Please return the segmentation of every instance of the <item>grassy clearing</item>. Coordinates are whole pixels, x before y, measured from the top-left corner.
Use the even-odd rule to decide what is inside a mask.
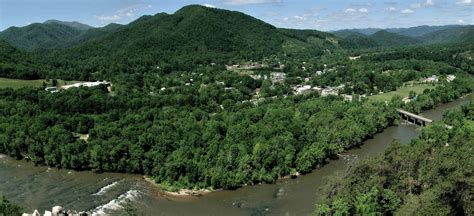
[[[433,86],[428,84],[417,84],[419,85],[402,87],[394,91],[376,95],[369,96],[370,101],[371,100],[378,101],[382,101],[382,102],[386,101],[390,101],[393,96],[398,95],[402,97],[402,98],[407,97],[409,96],[409,92],[412,91],[416,92],[417,94],[421,94],[426,89],[433,89],[437,86]]]
[[[35,87],[42,88],[43,86],[43,82],[47,84],[49,86],[51,86],[52,82],[52,80],[46,81],[45,79],[35,80],[26,80],[16,79],[0,78],[0,88],[10,88],[17,89],[25,87]],[[58,86],[62,86],[66,84],[71,84],[76,83],[82,81],[69,81],[59,80],[58,78]]]

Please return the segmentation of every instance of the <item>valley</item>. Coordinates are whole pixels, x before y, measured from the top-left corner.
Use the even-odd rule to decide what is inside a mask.
[[[466,195],[472,191],[470,186],[460,187],[453,192],[443,186],[471,181],[469,170],[452,165],[447,168],[421,166],[405,166],[397,156],[406,154],[410,163],[428,164],[430,155],[422,151],[442,151],[447,161],[455,162],[457,157],[468,163],[465,143],[472,142],[472,93],[474,86],[473,25],[420,26],[411,28],[351,29],[327,32],[312,30],[280,28],[241,12],[189,4],[174,12],[143,16],[126,24],[109,24],[102,27],[94,27],[77,22],[50,20],[21,27],[10,27],[0,33],[0,165],[0,193],[29,212],[35,209],[45,210],[57,205],[95,215],[137,214],[152,215],[207,215],[225,211],[227,215],[285,215],[422,214],[416,209],[428,203],[445,214],[469,215],[471,208]],[[400,118],[399,109],[434,119],[433,123],[420,129]],[[441,144],[457,145],[464,151],[444,152]],[[417,170],[433,177],[444,181],[429,181],[423,176],[415,176]],[[460,173],[467,178],[456,182],[455,176]],[[364,169],[371,172],[371,176],[362,176]],[[378,163],[390,168],[377,170]],[[418,157],[407,154],[411,149]],[[395,178],[400,172],[404,179]]]

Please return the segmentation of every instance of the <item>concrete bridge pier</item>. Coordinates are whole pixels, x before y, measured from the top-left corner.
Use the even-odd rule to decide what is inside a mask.
[[[407,121],[410,123],[415,124],[421,126],[427,126],[425,125],[432,122],[432,120],[416,114],[412,113],[400,109],[396,110],[399,112],[400,116],[402,119]]]

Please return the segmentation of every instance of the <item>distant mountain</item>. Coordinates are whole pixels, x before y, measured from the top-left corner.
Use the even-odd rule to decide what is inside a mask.
[[[455,25],[435,26],[430,26],[425,25],[421,26],[406,28],[390,28],[385,30],[392,33],[395,33],[411,37],[418,37],[438,31],[454,28],[461,27],[463,27],[459,25]]]
[[[349,29],[341,30],[333,32],[334,33],[337,35],[337,32],[343,31],[347,31],[364,35],[368,36],[373,34],[379,31],[383,30],[385,29],[377,28],[367,28],[363,29]]]
[[[339,40],[339,43],[342,48],[349,49],[361,49],[372,48],[380,46],[377,42],[376,40],[367,36],[357,33],[358,34],[353,34],[349,35],[344,38]]]
[[[340,38],[344,38],[356,36],[364,37],[368,35],[361,33],[357,31],[349,30],[340,30],[338,31],[332,32],[332,34],[334,34],[336,36]]]
[[[76,37],[66,44],[65,43],[65,47],[70,47],[77,44],[93,39],[103,36],[116,31],[123,27],[124,25],[113,23],[112,23],[100,28],[92,28],[85,31],[83,31]]]
[[[470,25],[472,26],[456,26],[449,28],[447,28],[429,33],[417,38],[417,39],[421,40],[426,43],[436,43],[457,42],[463,42],[464,38],[468,38],[467,37],[474,27],[474,26]]]
[[[424,25],[420,26],[405,28],[384,28],[386,29],[378,28],[374,28],[352,29],[345,29],[331,32],[338,36],[342,34],[348,34],[349,32],[354,33],[362,34],[368,36],[374,34],[379,31],[384,30],[388,32],[411,37],[420,37],[427,34],[438,31],[452,28],[461,27],[463,26],[461,25],[453,25],[435,26],[430,26]]]
[[[111,61],[121,64],[135,64],[139,62],[142,65],[180,65],[182,70],[199,64],[222,63],[244,60],[260,60],[267,56],[284,52],[284,43],[292,43],[292,52],[294,47],[302,47],[307,50],[312,47],[316,47],[315,50],[324,50],[332,45],[325,37],[335,37],[330,34],[312,30],[297,30],[279,29],[258,19],[239,12],[206,7],[197,5],[185,6],[173,14],[160,13],[153,16],[144,16],[125,26],[121,26],[115,31],[90,40],[58,53],[58,58],[71,59],[99,62],[109,65]]]
[[[46,24],[52,24],[52,23],[65,25],[81,31],[92,29],[94,27],[84,24],[75,21],[69,22],[65,21],[61,21],[52,19],[53,20],[48,20],[43,23]]]
[[[344,39],[342,43],[348,44],[353,47],[360,47],[356,43],[363,44],[368,42],[367,38],[377,39],[371,36],[381,31],[408,37],[415,39],[410,41],[410,39],[404,38],[400,44],[404,44],[407,42],[412,45],[415,41],[429,44],[438,43],[461,42],[464,35],[473,27],[470,25],[456,25],[434,26],[425,26],[421,26],[406,28],[395,28],[379,29],[375,28],[357,29],[350,29],[340,30],[332,32],[332,33],[340,38]],[[376,37],[386,37],[389,35],[380,35]],[[385,46],[388,44],[386,43],[379,45],[381,46]],[[349,36],[351,38],[346,40]]]
[[[398,46],[409,45],[418,43],[422,42],[418,40],[411,37],[406,36],[388,32],[384,30],[381,30],[369,36],[369,38],[375,41],[378,45],[379,46]]]
[[[420,41],[414,38],[389,32],[384,30],[380,30],[370,35],[366,35],[358,31],[348,30],[342,30],[333,33],[340,38],[339,43],[342,48],[351,49],[361,49],[379,47],[388,47],[401,46],[415,44],[420,43]]]
[[[55,23],[47,23],[43,24],[39,23],[35,23],[24,27],[10,27],[4,31],[0,32],[0,40],[4,40],[16,47],[21,49],[30,51],[35,50],[58,48],[61,47],[72,39],[78,36],[82,31],[67,25]]]
[[[43,23],[36,23],[23,27],[11,27],[1,32],[0,33],[0,39],[5,41],[17,48],[28,51],[37,51],[64,48],[70,47],[77,44],[100,36],[109,32],[113,32],[123,26],[123,25],[113,23],[101,28],[95,28],[88,25],[77,22],[67,22],[55,20],[49,20]]]

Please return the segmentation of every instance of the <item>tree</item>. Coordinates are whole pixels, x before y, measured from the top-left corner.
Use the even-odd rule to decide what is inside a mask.
[[[347,202],[341,198],[339,198],[335,200],[332,205],[333,213],[334,211],[333,216],[348,216],[349,214],[349,206]]]
[[[361,194],[357,196],[355,205],[357,213],[363,215],[376,215],[380,214],[379,210],[378,199],[378,189],[374,186],[371,191],[367,193]]]

